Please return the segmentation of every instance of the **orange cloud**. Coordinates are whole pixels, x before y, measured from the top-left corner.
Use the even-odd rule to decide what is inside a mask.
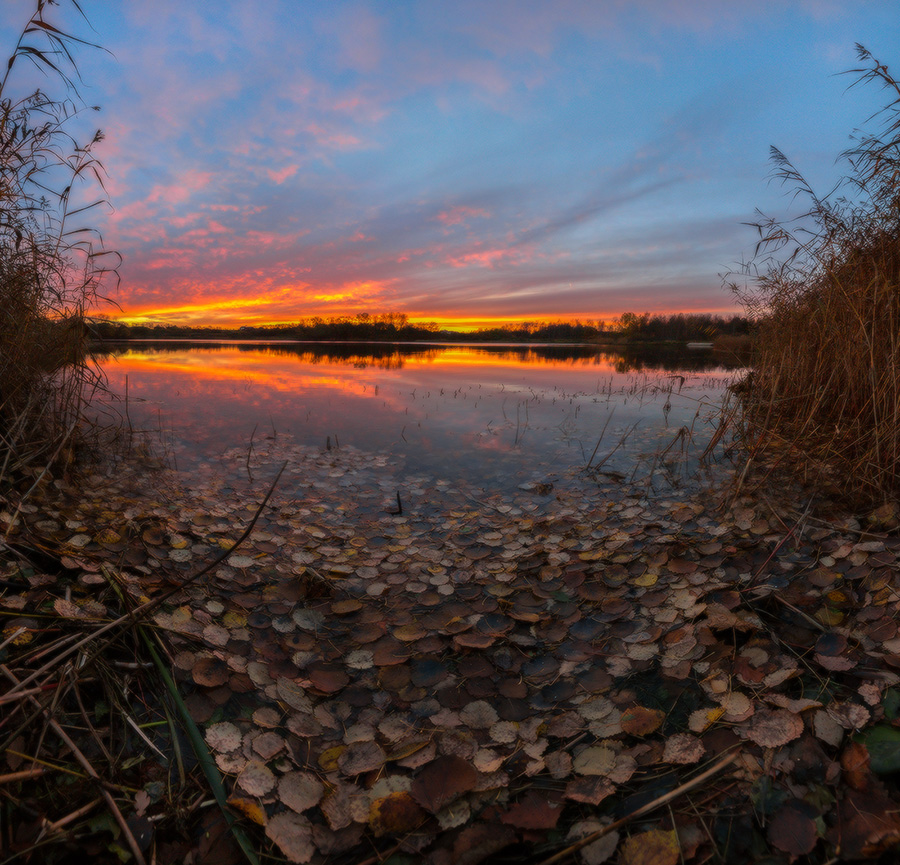
[[[456,268],[465,267],[472,265],[484,267],[493,268],[495,264],[506,259],[513,259],[514,253],[507,249],[500,248],[469,253],[462,256],[448,259],[447,263]]]

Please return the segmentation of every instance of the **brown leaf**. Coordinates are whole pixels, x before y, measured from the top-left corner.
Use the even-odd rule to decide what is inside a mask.
[[[413,798],[406,791],[397,791],[375,800],[371,803],[368,823],[377,838],[386,835],[395,836],[404,835],[413,831],[427,818],[427,814]]]
[[[532,790],[525,794],[525,796],[500,817],[502,822],[520,829],[551,829],[555,827],[562,812],[562,808],[549,802],[547,798],[536,791]]]
[[[705,747],[699,738],[687,733],[680,733],[672,736],[667,740],[662,758],[663,762],[688,765],[698,762],[705,752]]]
[[[427,636],[427,631],[416,621],[411,623],[399,626],[393,629],[392,634],[394,638],[402,642],[413,642]]]
[[[225,661],[215,657],[207,657],[198,659],[192,670],[193,680],[198,684],[205,687],[217,687],[225,684],[230,676],[230,671]]]
[[[495,641],[495,637],[487,634],[483,634],[475,632],[464,632],[453,637],[454,644],[459,648],[463,648],[484,649],[490,647]]]
[[[475,823],[461,830],[454,843],[452,863],[456,865],[476,865],[489,860],[492,855],[515,842],[516,838],[514,831],[508,826],[497,823]]]
[[[321,801],[320,808],[332,830],[338,830],[348,827],[353,822],[365,822],[366,816],[358,813],[365,801],[359,788],[355,784],[340,783]]]
[[[574,771],[581,775],[598,776],[608,776],[613,770],[616,764],[616,754],[612,749],[604,745],[588,746],[580,751],[575,757],[573,763]]]
[[[390,666],[403,663],[410,658],[410,652],[409,648],[397,640],[391,637],[383,637],[372,646],[374,664],[379,667]]]
[[[348,674],[341,667],[321,664],[323,665],[311,665],[308,671],[308,678],[311,685],[315,690],[324,694],[333,694],[343,689],[350,681]]]
[[[301,687],[293,681],[285,677],[279,677],[276,682],[276,687],[279,699],[295,710],[310,714],[312,714],[312,704],[309,698]]]
[[[472,729],[488,729],[498,721],[498,715],[496,710],[487,701],[479,700],[468,704],[460,710],[459,715],[462,722]]]
[[[242,736],[238,728],[233,724],[229,722],[222,722],[211,725],[206,731],[205,738],[209,747],[216,751],[223,752],[229,752],[237,749],[240,745],[242,740]]]
[[[304,817],[291,811],[286,811],[278,814],[270,819],[266,828],[266,836],[275,843],[290,863],[305,863],[310,861],[315,852],[315,847],[312,840],[312,828],[310,822]]]
[[[361,609],[363,605],[359,600],[353,599],[347,599],[334,602],[331,606],[331,611],[336,615],[348,615]]]
[[[615,792],[616,787],[608,778],[595,776],[580,778],[573,778],[566,784],[565,797],[573,801],[596,805]]]
[[[269,760],[282,751],[285,747],[284,739],[278,734],[272,731],[268,731],[260,734],[253,739],[253,750],[264,760]]]
[[[698,567],[697,563],[682,558],[674,557],[669,559],[667,565],[668,569],[674,573],[681,575],[688,575],[694,573]]]
[[[614,853],[619,843],[620,837],[617,831],[611,830],[579,851],[579,857],[582,865],[601,865],[610,859]],[[596,818],[589,818],[572,824],[567,836],[567,842],[577,841],[609,826]]]
[[[622,865],[676,865],[679,859],[679,845],[676,831],[651,830],[631,836],[624,841],[618,861]]]
[[[316,805],[321,801],[324,791],[324,786],[313,773],[298,771],[292,771],[282,776],[278,781],[278,795],[281,801],[290,808],[298,813],[306,810]]]
[[[639,706],[635,706],[623,712],[620,722],[623,732],[640,737],[648,735],[656,731],[662,724],[666,715],[661,711]]]
[[[851,742],[845,749],[841,755],[840,761],[844,779],[851,788],[861,791],[865,790],[870,784],[872,777],[870,770],[870,756],[868,750],[863,744]]]
[[[364,741],[351,744],[339,755],[337,762],[340,769],[345,775],[351,776],[379,769],[386,762],[386,755],[380,746],[375,741]]]
[[[237,783],[239,787],[252,796],[258,797],[263,796],[275,787],[275,777],[262,761],[251,760],[246,765],[238,778]]]
[[[780,808],[768,824],[767,837],[775,847],[794,856],[806,855],[812,851],[818,841],[815,821],[816,812],[808,803],[796,799],[788,802]]]
[[[837,852],[845,859],[856,859],[875,858],[900,841],[900,820],[895,803],[882,793],[851,790],[846,791],[837,804],[837,823],[828,833],[828,838],[837,848]]]
[[[478,773],[466,759],[452,755],[439,757],[425,766],[412,782],[410,793],[414,800],[431,813],[436,813],[444,806],[475,787],[478,780]]]
[[[754,715],[746,731],[746,737],[764,747],[780,747],[797,738],[803,733],[803,720],[797,715],[784,709],[770,709],[762,706]]]

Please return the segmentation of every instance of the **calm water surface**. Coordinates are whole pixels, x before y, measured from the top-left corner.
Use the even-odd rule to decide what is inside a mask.
[[[724,388],[735,374],[706,352],[628,352],[577,346],[502,346],[256,343],[127,343],[97,355],[114,396],[107,405],[156,442],[179,470],[189,471],[235,447],[247,448],[272,436],[292,437],[297,444],[385,452],[408,472],[438,479],[460,479],[494,490],[563,476],[590,463],[628,476],[641,471],[675,483],[692,465],[682,454],[696,453],[714,429],[716,411]],[[684,451],[688,433],[696,445]]]

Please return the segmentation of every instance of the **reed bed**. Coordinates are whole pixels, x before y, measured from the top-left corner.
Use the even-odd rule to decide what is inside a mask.
[[[115,278],[118,255],[103,249],[102,238],[84,222],[95,207],[105,203],[102,169],[93,152],[103,135],[97,131],[79,143],[80,116],[90,109],[79,98],[76,83],[78,76],[72,51],[86,42],[66,33],[45,17],[51,5],[37,0],[0,80],[0,487],[32,485],[52,468],[70,457],[85,398],[99,381],[84,352],[86,319],[109,277]],[[18,71],[30,61],[60,87],[59,97],[40,90],[20,93]]]
[[[855,146],[841,155],[849,169],[842,183],[828,196],[820,199],[793,164],[774,147],[772,154],[776,177],[810,202],[809,210],[790,224],[772,219],[760,221],[756,260],[744,272],[751,277],[743,286],[731,285],[757,323],[753,371],[738,388],[743,404],[744,433],[753,455],[772,454],[798,468],[807,480],[836,482],[853,504],[869,506],[895,500],[900,488],[900,189],[900,84],[863,46],[856,46],[863,68],[852,70],[858,81],[885,87],[891,98],[879,114],[880,132],[858,137]]]

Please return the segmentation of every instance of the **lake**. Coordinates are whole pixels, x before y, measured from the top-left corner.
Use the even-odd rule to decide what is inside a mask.
[[[111,390],[103,405],[151,442],[175,468],[188,473],[217,464],[227,455],[233,465],[236,448],[252,454],[277,442],[324,450],[382,454],[399,477],[418,476],[422,482],[461,481],[478,489],[504,491],[531,484],[572,483],[587,466],[613,477],[646,478],[653,488],[682,483],[697,468],[695,459],[714,430],[723,389],[737,374],[709,351],[616,349],[591,346],[211,342],[119,343],[96,355]]]

